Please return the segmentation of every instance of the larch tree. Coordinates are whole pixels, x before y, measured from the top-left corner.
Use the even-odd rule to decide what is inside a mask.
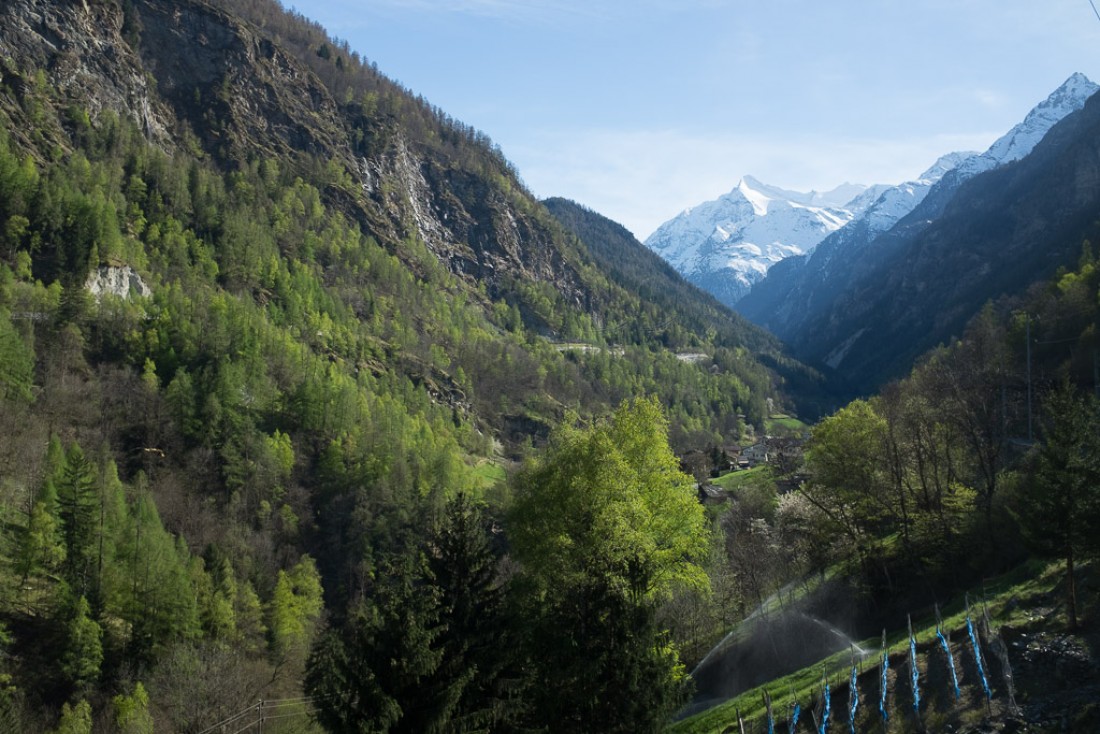
[[[61,671],[67,681],[74,689],[79,691],[91,686],[99,677],[103,659],[102,628],[91,616],[90,605],[85,597],[79,596],[73,603],[67,614],[65,646],[60,659]]]

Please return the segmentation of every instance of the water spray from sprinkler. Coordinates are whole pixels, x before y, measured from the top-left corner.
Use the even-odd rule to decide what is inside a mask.
[[[859,696],[857,684],[858,682],[858,669],[853,655],[853,662],[850,675],[849,698],[849,714],[850,734],[856,734],[856,726],[855,728],[856,715],[859,704]]]
[[[946,656],[950,677],[952,683],[955,700],[959,700],[961,693],[958,683],[957,673],[955,664],[949,642],[946,635],[942,630],[942,620],[938,605],[935,605],[935,612],[937,621],[936,630],[937,637]]]
[[[920,702],[919,679],[919,672],[917,664],[917,660],[916,643],[912,627],[911,616],[907,616],[907,620],[909,637],[909,659],[911,680],[913,695],[913,710],[919,715]]]
[[[1010,710],[1014,713],[1018,713],[1019,709],[1014,696],[1014,681],[1011,667],[1009,663],[1007,647],[999,632],[994,632],[984,601],[983,600],[982,613],[982,621],[985,633],[990,642],[990,647],[1000,663]]]
[[[888,682],[889,664],[889,655],[886,640],[886,633],[883,629],[882,636],[882,658],[880,684],[880,693],[879,708],[883,723],[884,729],[889,719],[887,707]]]
[[[985,672],[981,651],[980,644],[971,618],[969,600],[967,596],[966,601],[966,623],[969,637],[971,642],[977,668],[987,700],[991,700],[992,695]]]

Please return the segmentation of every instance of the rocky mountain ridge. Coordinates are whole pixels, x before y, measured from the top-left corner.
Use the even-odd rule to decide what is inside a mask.
[[[934,185],[971,154],[953,153],[942,157],[916,180],[888,188],[858,218],[825,238],[812,253],[789,258],[777,264],[736,306],[738,312],[784,339],[792,339],[793,327],[821,307],[826,296],[813,287],[833,277],[842,277],[850,268],[859,267],[865,249],[881,234],[887,231],[922,202]],[[824,294],[833,292],[826,288]]]
[[[875,241],[873,255],[840,279],[825,282],[823,308],[807,315],[791,340],[800,356],[832,366],[863,392],[906,372],[919,354],[960,333],[964,324],[988,301],[1021,293],[1030,285],[1077,261],[1083,241],[1097,238],[1096,213],[1100,208],[1100,98],[1094,96],[1080,109],[1057,123],[1026,157],[962,181],[942,179],[917,208]]]

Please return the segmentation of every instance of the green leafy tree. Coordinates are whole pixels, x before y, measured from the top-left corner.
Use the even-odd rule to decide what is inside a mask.
[[[65,451],[59,438],[54,434],[48,443],[45,461],[45,476],[26,523],[20,534],[15,556],[15,569],[24,582],[30,577],[37,574],[53,574],[62,570],[66,559],[67,545],[59,507],[56,487],[65,469]]]
[[[545,457],[521,475],[513,518],[513,542],[533,588],[525,606],[532,621],[530,653],[536,676],[534,719],[561,732],[603,731],[636,732],[660,730],[687,695],[686,677],[673,647],[654,621],[655,602],[677,584],[705,585],[700,563],[708,548],[701,506],[695,497],[691,478],[681,473],[667,441],[667,424],[657,402],[644,399],[625,404],[610,418],[585,429],[565,428],[554,438]]]
[[[267,628],[264,622],[264,612],[262,604],[252,585],[248,581],[244,581],[237,586],[237,595],[234,601],[234,614],[239,643],[243,648],[249,651],[257,651],[263,647],[267,636]]]
[[[1095,397],[1078,395],[1070,386],[1066,385],[1046,398],[1041,426],[1041,442],[1031,460],[1031,474],[1023,484],[1020,494],[1017,515],[1029,545],[1041,555],[1062,560],[1065,564],[1067,614],[1069,627],[1074,630],[1078,623],[1076,591],[1076,565],[1082,557],[1100,551],[1100,402]]]
[[[236,617],[236,604],[239,593],[237,582],[231,565],[227,559],[223,559],[215,573],[209,599],[203,615],[204,626],[212,637],[219,639],[237,639],[239,636]]]
[[[637,598],[665,594],[677,583],[705,587],[707,578],[700,564],[709,552],[703,510],[696,497],[691,477],[682,473],[667,441],[667,421],[655,399],[641,399],[622,405],[612,417],[583,430],[566,426],[553,439],[546,456],[519,477],[516,503],[512,518],[512,536],[516,551],[525,566],[547,586],[583,584],[595,576],[603,576]]]
[[[30,400],[32,396],[35,354],[15,329],[6,310],[0,307],[0,399],[13,399]]]
[[[52,573],[59,569],[65,560],[66,548],[61,531],[61,526],[57,516],[57,499],[53,481],[48,479],[44,482],[41,490],[33,505],[26,524],[21,533],[16,554],[16,572],[22,577],[23,583],[31,576],[41,573]]]
[[[139,485],[137,498],[130,507],[124,530],[120,535],[117,554],[121,584],[118,602],[118,614],[131,625],[131,651],[140,658],[156,655],[168,643],[175,640],[195,639],[200,631],[199,612],[188,566],[189,556],[186,547],[165,530],[151,496]]]
[[[288,572],[280,569],[269,606],[269,625],[272,650],[278,660],[299,662],[305,659],[312,641],[318,619],[323,608],[323,592],[316,564],[310,556],[306,555]]]
[[[856,400],[822,421],[813,430],[805,464],[812,478],[800,490],[821,515],[822,521],[818,529],[823,543],[831,536],[844,537],[855,550],[866,571],[874,556],[873,547],[876,532],[891,515],[893,510],[885,459],[887,424],[868,401]]]
[[[120,587],[126,583],[118,561],[118,542],[126,524],[127,512],[124,487],[119,478],[116,464],[113,460],[106,458],[100,462],[101,469],[98,476],[97,491],[96,524],[94,542],[95,564],[94,576],[101,607],[112,606],[117,608],[117,600],[121,593]],[[109,451],[105,446],[101,451],[101,455],[106,455]]]

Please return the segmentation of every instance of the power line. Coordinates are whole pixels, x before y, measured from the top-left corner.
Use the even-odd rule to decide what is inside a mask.
[[[260,712],[289,707],[305,707],[309,705],[311,701],[305,700],[301,701],[293,701],[281,703],[270,703],[266,701],[259,708]]]
[[[309,715],[309,711],[302,711],[286,714],[282,714],[262,717],[262,721],[268,721],[285,718],[306,716]]]
[[[243,728],[239,729],[232,734],[240,734],[245,731],[257,725],[262,723],[263,719],[261,718],[257,718]]]
[[[288,702],[306,702],[314,700],[317,697],[311,696],[301,696],[297,697],[278,699],[265,699],[262,701],[263,705],[274,704],[280,704]],[[320,697],[323,698],[332,697],[330,693],[330,696]]]
[[[261,704],[258,702],[251,705],[245,709],[211,726],[199,733],[200,734],[209,734],[218,728],[242,718],[251,712],[259,711],[258,710]]]
[[[1054,340],[1033,340],[1034,344],[1044,345],[1057,344],[1082,341],[1080,336],[1076,336]]]
[[[211,734],[221,727],[236,722],[251,714],[258,717],[243,728],[237,731],[242,732],[255,725],[265,719],[283,718],[285,717],[306,715],[310,712],[306,710],[273,716],[262,716],[265,711],[295,706],[306,706],[312,703],[332,698],[338,694],[330,694],[323,696],[305,696],[281,699],[261,700],[217,723],[204,730],[198,734]]]
[[[1097,10],[1097,6],[1093,0],[1089,0],[1091,6],[1097,16],[1098,20],[1100,20],[1100,11]]]

